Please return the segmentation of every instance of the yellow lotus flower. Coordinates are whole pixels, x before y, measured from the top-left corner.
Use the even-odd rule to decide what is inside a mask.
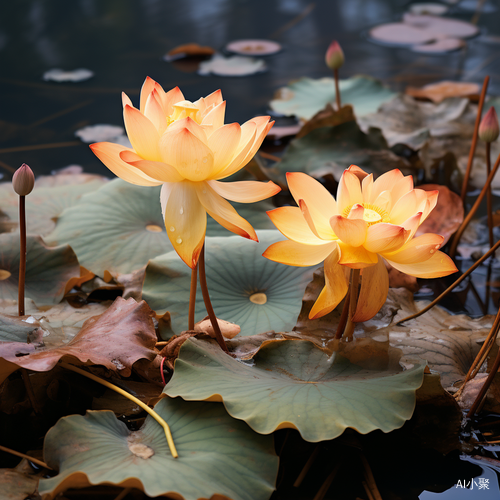
[[[311,266],[324,261],[325,277],[325,286],[310,312],[311,319],[323,316],[334,309],[347,293],[348,281],[345,268],[361,269],[361,288],[353,322],[365,321],[375,315],[386,300],[389,286],[388,274],[383,259],[400,271],[416,277],[433,278],[445,276],[457,271],[452,259],[439,250],[444,238],[435,234],[426,234],[414,238],[415,232],[437,203],[438,190],[429,192],[413,188],[412,176],[405,177],[398,169],[385,173],[376,180],[354,164],[342,174],[337,194],[337,200],[317,181],[306,174],[298,172],[286,174],[290,192],[299,206],[278,208],[268,213],[274,224],[289,239],[271,245],[264,254],[268,259],[294,266]]]
[[[241,125],[234,123],[224,125],[225,103],[219,90],[195,102],[188,102],[177,87],[167,92],[156,82],[148,77],[141,88],[140,109],[136,109],[126,95],[122,95],[124,120],[127,133],[133,149],[106,142],[91,144],[91,149],[108,168],[119,177],[131,183],[143,186],[162,185],[160,200],[168,236],[174,248],[188,266],[195,268],[205,237],[207,213],[228,230],[250,239],[258,241],[254,228],[241,217],[227,200],[248,203],[259,201],[274,195],[281,189],[272,182],[265,183],[248,181],[234,182],[219,182],[242,168],[252,159],[274,122],[269,123],[269,117],[256,117]]]

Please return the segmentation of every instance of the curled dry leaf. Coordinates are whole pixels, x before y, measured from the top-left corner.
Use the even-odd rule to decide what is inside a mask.
[[[184,332],[177,336],[173,336],[168,342],[165,346],[160,352],[160,356],[165,358],[165,363],[172,372],[174,368],[175,359],[177,359],[180,348],[185,341],[189,338],[198,335],[201,331],[197,332]]]
[[[423,99],[427,99],[437,103],[441,103],[444,99],[452,97],[460,97],[477,98],[480,91],[479,85],[475,83],[447,81],[442,81],[435,83],[426,85],[420,88],[410,86],[406,88],[405,93],[413,97]]]
[[[165,55],[164,59],[169,62],[179,59],[186,58],[194,57],[198,58],[203,57],[209,57],[216,52],[212,47],[206,46],[202,46],[196,43],[189,43],[187,44],[179,45],[172,49]]]
[[[9,342],[0,343],[0,368],[0,383],[7,376],[19,368],[24,368],[34,371],[42,372],[51,370],[61,358],[66,357],[72,362],[85,365],[92,364],[98,364],[117,372],[126,377],[130,375],[132,366],[137,360],[145,358],[151,361],[155,360],[157,354],[154,349],[156,342],[156,335],[153,322],[153,313],[147,304],[142,301],[138,303],[133,299],[124,300],[119,296],[108,310],[99,316],[95,316],[85,321],[79,333],[68,343],[48,349],[44,347],[37,348],[32,344],[15,343]]]
[[[296,137],[299,138],[306,135],[315,129],[328,126],[333,127],[340,124],[355,120],[353,109],[352,105],[345,105],[339,110],[335,110],[329,102],[324,109],[318,112],[309,120],[302,127]]]
[[[217,321],[222,334],[225,338],[230,339],[234,338],[241,330],[240,326],[234,323],[230,322],[217,318]],[[216,336],[211,322],[208,316],[203,319],[195,324],[194,329],[197,332],[204,332],[208,334],[211,338],[216,338]]]
[[[441,246],[445,245],[449,239],[456,231],[464,220],[464,209],[460,196],[450,190],[448,187],[436,184],[425,184],[417,187],[426,191],[431,191],[438,190],[439,194],[437,204],[425,221],[419,227],[416,233],[417,236],[427,233],[434,233],[445,237]]]

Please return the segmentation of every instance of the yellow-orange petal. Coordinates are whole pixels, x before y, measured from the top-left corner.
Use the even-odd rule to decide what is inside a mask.
[[[158,132],[153,123],[138,110],[126,104],[123,110],[124,121],[128,137],[135,151],[143,158],[148,160],[157,161],[161,159],[159,151],[158,142],[160,137]]]
[[[419,212],[423,212],[427,200],[427,196],[425,191],[418,189],[414,189],[404,195],[394,204],[390,213],[390,220],[392,224],[400,225],[412,216]]]
[[[132,107],[134,107],[133,106],[132,102],[128,96],[128,95],[123,92],[122,93],[122,105],[124,108],[127,104]]]
[[[407,232],[406,237],[406,242],[412,239],[416,232],[421,222],[422,214],[423,213],[419,212],[414,215],[410,217],[400,225],[405,228],[406,232]]]
[[[364,215],[364,209],[363,205],[359,204],[355,204],[351,209],[347,217],[349,219],[363,219]]]
[[[398,182],[404,178],[403,175],[399,169],[396,169],[386,172],[380,176],[374,181],[373,186],[371,192],[371,201],[368,203],[374,203],[377,198],[382,192],[387,190],[392,191],[392,189]]]
[[[140,109],[141,113],[144,113],[147,100],[150,94],[155,88],[157,84],[155,80],[154,80],[148,76],[147,76],[141,88],[140,95]]]
[[[364,246],[367,250],[374,253],[389,252],[395,251],[401,248],[405,242],[406,238],[406,231],[403,227],[385,223],[373,224],[368,228],[366,241],[365,241]]]
[[[201,124],[204,126],[208,136],[224,125],[226,104],[226,100],[214,106],[210,111],[208,111],[205,115],[202,120]]]
[[[391,253],[387,253],[387,257],[385,253],[381,252],[383,256],[393,261],[402,264],[411,264],[415,262],[422,262],[431,258],[434,253],[439,249],[444,239],[444,237],[440,235],[430,233],[426,233],[409,241],[397,251]]]
[[[273,243],[262,255],[270,260],[292,266],[301,267],[306,267],[316,265],[325,260],[335,249],[338,243],[334,242],[330,242],[320,245],[310,245],[288,240]]]
[[[355,247],[345,244],[339,240],[338,244],[340,249],[341,255],[338,263],[353,269],[362,269],[373,265],[378,262],[378,258],[377,254],[368,251],[363,246]]]
[[[166,117],[171,115],[173,113],[175,104],[184,100],[185,100],[184,96],[180,89],[176,87],[166,92],[161,88],[156,87],[164,114]]]
[[[410,264],[402,264],[386,258],[387,262],[393,266],[396,269],[406,274],[419,278],[436,278],[446,276],[458,271],[452,259],[444,253],[438,250],[432,257],[424,261]]]
[[[238,145],[241,137],[241,126],[237,123],[232,123],[223,126],[214,131],[208,139],[208,145],[214,156],[214,173],[225,169],[230,163],[236,154]]]
[[[290,239],[297,242],[312,245],[321,245],[326,244],[324,240],[318,238],[311,230],[304,218],[301,209],[297,207],[283,206],[267,212],[270,218],[279,231],[285,236]]]
[[[146,101],[145,107],[144,114],[151,122],[155,127],[159,135],[163,134],[167,127],[167,121],[162,108],[159,97],[158,92],[154,89],[149,95]]]
[[[321,236],[330,239],[332,238],[327,235],[331,235],[331,229],[329,221],[332,216],[338,214],[336,201],[324,186],[318,181],[312,177],[302,172],[290,172],[286,174],[289,190],[298,205],[300,199],[304,200],[316,228]]]
[[[427,218],[430,213],[435,207],[437,203],[439,194],[439,190],[435,190],[433,191],[426,191],[427,197],[427,203],[425,204],[425,208],[423,211],[421,222],[422,222]]]
[[[341,214],[349,207],[357,203],[362,204],[363,200],[360,181],[357,175],[349,170],[345,170],[339,183],[337,194],[337,203],[338,213]]]
[[[243,237],[256,241],[258,241],[255,231],[251,224],[239,215],[232,205],[219,195],[206,183],[195,183],[196,192],[201,203],[211,217],[228,230]]]
[[[101,142],[99,143],[91,144],[90,147],[96,156],[116,175],[122,179],[130,183],[143,186],[156,186],[163,183],[147,175],[138,169],[121,160],[120,153],[124,151],[132,151],[118,144],[106,142]]]
[[[330,224],[336,236],[344,243],[353,247],[359,247],[365,243],[367,235],[368,225],[363,219],[348,219],[339,215],[335,215],[330,218]]]
[[[414,189],[413,177],[410,175],[404,177],[397,182],[395,184],[390,190],[391,191],[392,201],[393,205],[401,198],[407,193]]]
[[[337,238],[332,229],[329,225],[324,224],[324,220],[322,217],[318,217],[314,220],[308,207],[304,200],[299,199],[299,207],[302,213],[304,218],[312,232],[316,235],[315,236],[323,240],[330,241]]]
[[[362,269],[361,274],[361,283],[356,310],[354,315],[352,321],[356,323],[367,321],[377,314],[386,301],[389,288],[389,279],[387,270],[383,259],[380,257],[375,265]]]
[[[201,181],[206,179],[212,170],[213,166],[213,156],[210,148],[197,137],[186,127],[169,127],[159,141],[160,146],[161,158],[164,162],[174,167],[183,177],[192,181]]]
[[[359,166],[352,164],[348,167],[347,171],[357,176],[361,183],[369,174],[359,167]]]
[[[361,185],[362,189],[363,202],[367,203],[373,203],[371,196],[374,181],[373,178],[373,174],[370,174],[363,178]]]
[[[191,268],[195,267],[205,239],[206,225],[206,212],[199,200],[196,192],[194,188],[194,184],[188,181],[184,181],[172,185],[164,184],[161,197],[163,204],[165,227],[170,240],[174,248],[184,262]],[[163,190],[169,190],[168,194],[164,194]]]
[[[162,162],[155,162],[147,160],[144,160],[135,153],[127,150],[120,153],[120,158],[133,167],[137,168],[150,177],[162,182],[179,182],[185,180],[174,167]]]
[[[206,106],[208,107],[212,105],[218,106],[217,105],[223,102],[222,93],[220,89],[218,89],[210,94],[204,98]]]
[[[266,182],[250,181],[222,182],[214,180],[207,181],[207,182],[217,194],[228,200],[243,203],[251,203],[263,200],[273,196],[279,192],[282,189],[271,181]]]
[[[324,287],[310,311],[309,315],[309,319],[315,319],[324,316],[333,310],[341,301],[345,296],[348,290],[348,282],[345,278],[343,267],[338,264],[339,255],[338,248],[335,248],[333,252],[325,259],[324,267],[325,283]]]

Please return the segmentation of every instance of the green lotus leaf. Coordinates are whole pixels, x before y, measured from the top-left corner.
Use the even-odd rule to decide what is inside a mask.
[[[26,199],[26,207],[27,229],[28,234],[46,235],[55,229],[55,221],[65,209],[76,204],[82,195],[95,190],[105,182],[105,178],[100,176],[88,174],[65,174],[50,176],[54,181],[49,180],[45,177],[36,178],[34,191]],[[14,190],[11,183],[0,183],[0,209],[8,216],[11,227],[16,227],[18,223],[18,211],[19,197]]]
[[[279,231],[264,230],[257,232],[260,242],[256,243],[237,236],[229,237],[206,237],[206,268],[207,282],[213,306],[217,317],[241,325],[241,335],[248,336],[268,331],[286,331],[293,328],[301,308],[303,294],[307,284],[311,279],[314,268],[293,267],[271,261],[261,256],[269,245],[283,238]],[[175,251],[152,260],[147,267],[143,290],[143,299],[157,312],[170,311],[172,332],[176,334],[187,329],[191,269],[180,260]],[[196,303],[195,320],[199,321],[205,317],[206,313],[200,287],[198,286]]]
[[[422,384],[425,362],[405,371],[388,370],[384,371],[367,369],[352,363],[337,353],[330,357],[311,342],[299,340],[276,340],[265,343],[253,358],[251,363],[243,363],[225,354],[218,346],[208,342],[190,338],[184,343],[175,364],[174,376],[163,391],[170,397],[180,396],[186,400],[198,400],[223,401],[228,413],[235,418],[244,420],[256,431],[262,434],[268,434],[280,428],[296,428],[305,440],[314,442],[332,439],[340,435],[347,428],[352,428],[363,434],[379,429],[387,433],[402,426],[412,415],[415,405],[415,392]]]
[[[287,172],[301,171],[311,175],[323,175],[328,172],[333,174],[338,180],[342,173],[349,165],[354,164],[369,172],[379,174],[395,168],[408,170],[408,164],[402,159],[389,150],[385,140],[378,129],[370,129],[368,134],[363,133],[355,121],[351,121],[340,125],[315,129],[305,136],[291,141],[290,145],[280,162],[267,169],[266,172],[272,180],[287,185],[285,176]]]
[[[70,243],[77,255],[82,266],[101,276],[107,271],[114,275],[130,273],[146,265],[148,261],[173,249],[166,232],[162,215],[160,201],[160,187],[147,188],[133,185],[118,179],[109,182],[97,190],[82,197],[78,204],[64,211],[55,229],[46,239],[51,244]],[[274,208],[268,201],[257,207],[246,206],[243,210],[238,207],[243,217],[248,217],[254,227],[271,227],[265,211]],[[208,216],[207,234],[228,235],[231,234]]]
[[[172,400],[165,398],[156,405],[155,409],[169,424],[179,456],[173,460],[162,428],[149,415],[144,425],[139,431],[132,432],[109,411],[90,411],[84,416],[75,415],[63,418],[47,433],[44,444],[44,458],[49,465],[60,472],[56,477],[40,480],[39,492],[47,500],[72,487],[105,483],[139,488],[151,497],[169,494],[170,498],[189,500],[216,498],[238,500],[267,500],[273,491],[278,467],[278,459],[274,454],[272,438],[257,435],[245,424],[229,417],[222,405],[210,403],[188,403],[180,399]]]
[[[279,90],[278,97],[270,102],[270,106],[275,111],[287,115],[294,115],[305,120],[309,120],[329,103],[335,103],[334,80],[326,77],[319,79],[302,78]],[[396,93],[383,86],[380,81],[370,77],[358,75],[339,82],[342,103],[352,105],[356,116],[358,117],[375,112],[382,103],[392,98]]]
[[[38,305],[51,305],[60,302],[64,295],[66,283],[72,278],[80,275],[80,267],[75,254],[69,245],[62,245],[55,248],[47,247],[39,236],[28,236],[26,242],[27,251],[25,285],[25,297],[30,298]],[[19,251],[19,235],[12,233],[1,233],[0,238],[0,299],[18,299]]]

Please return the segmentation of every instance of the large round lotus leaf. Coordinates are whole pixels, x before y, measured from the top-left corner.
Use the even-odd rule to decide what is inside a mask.
[[[54,248],[47,247],[39,236],[28,236],[26,243],[27,252],[25,284],[25,297],[30,298],[38,305],[56,304],[62,299],[67,281],[74,277],[80,276],[80,267],[75,254],[69,245],[64,245]],[[0,299],[17,299],[18,295],[19,255],[19,235],[12,233],[2,233],[0,237]]]
[[[78,204],[64,211],[59,219],[55,229],[46,239],[51,244],[70,243],[78,256],[81,265],[98,275],[103,276],[105,270],[114,274],[129,273],[145,265],[152,258],[172,249],[163,222],[159,197],[160,187],[147,188],[133,185],[116,178],[99,189],[82,197]]]
[[[356,122],[352,121],[332,127],[324,127],[313,130],[305,136],[292,141],[281,161],[266,170],[270,178],[281,183],[286,182],[285,178],[286,172],[301,171],[314,176],[329,172],[338,178],[349,165],[354,164],[371,173],[380,174],[392,169],[398,168],[404,170],[409,166],[405,161],[389,150],[386,141],[378,129],[372,129],[366,134],[362,132]]]
[[[40,480],[39,493],[47,500],[70,488],[104,483],[139,488],[151,497],[169,494],[169,498],[192,500],[215,498],[237,500],[267,500],[273,491],[278,467],[278,459],[274,454],[272,438],[257,435],[245,424],[229,417],[222,405],[209,403],[187,403],[180,399],[172,400],[165,398],[156,405],[155,410],[169,423],[179,457],[172,459],[163,429],[149,415],[141,430],[134,432],[129,431],[124,423],[117,420],[111,411],[89,411],[85,417],[75,415],[63,418],[47,433],[44,444],[44,458],[49,465],[60,472],[56,477]]]
[[[46,239],[51,244],[70,243],[78,256],[81,265],[102,277],[105,271],[115,274],[126,274],[145,266],[149,260],[173,249],[166,232],[161,211],[160,198],[160,187],[143,187],[133,185],[116,178],[97,190],[82,197],[78,204],[64,211],[55,229]],[[274,208],[268,202],[259,207],[262,213],[248,205],[242,210],[238,207],[241,214],[257,227],[270,227],[265,211]],[[228,235],[231,234],[208,216],[207,234]]]
[[[304,120],[308,120],[329,103],[335,103],[334,82],[332,78],[324,78],[318,79],[302,78],[279,90],[277,99],[271,101],[270,105],[273,110],[286,115],[295,115]],[[358,117],[375,112],[382,103],[397,95],[382,85],[380,81],[370,77],[358,75],[339,82],[342,103],[352,105],[356,116]]]
[[[56,220],[65,209],[76,204],[83,194],[96,190],[105,182],[105,178],[100,176],[88,174],[60,174],[50,177],[54,179],[52,183],[45,181],[46,177],[37,178],[33,192],[26,199],[27,234],[46,235],[54,229]],[[9,218],[11,224],[17,226],[19,217],[18,212],[19,197],[14,191],[11,182],[0,184],[0,208]]]
[[[294,326],[301,307],[303,294],[306,286],[312,277],[313,268],[294,267],[274,262],[262,257],[262,253],[273,243],[284,238],[279,231],[264,230],[257,232],[260,242],[256,243],[240,237],[206,237],[206,270],[208,287],[215,313],[220,318],[240,325],[241,329],[240,335],[247,336],[269,331],[288,331]],[[173,333],[177,334],[187,329],[191,269],[180,260],[175,251],[152,260],[147,267],[143,290],[143,298],[154,310],[164,312],[168,310],[171,316],[171,324]],[[203,319],[206,313],[200,287],[198,285],[195,315],[196,322]]]
[[[223,401],[229,414],[235,418],[245,420],[257,433],[268,434],[280,428],[296,428],[305,440],[314,442],[332,439],[340,435],[347,428],[352,428],[363,434],[379,429],[388,432],[401,427],[412,415],[415,405],[415,392],[422,383],[425,363],[405,371],[388,370],[384,371],[364,369],[335,353],[330,357],[311,342],[298,340],[270,341],[264,344],[252,359],[252,363],[242,363],[225,354],[218,346],[204,341],[189,339],[182,346],[177,360],[173,377],[164,390],[167,395],[173,397],[181,396],[184,400],[199,400]]]

